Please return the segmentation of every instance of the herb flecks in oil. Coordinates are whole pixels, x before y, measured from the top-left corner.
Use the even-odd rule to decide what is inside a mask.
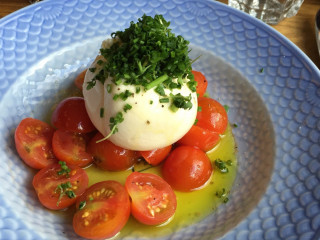
[[[214,162],[215,166],[221,174],[222,173],[228,173],[229,171],[228,167],[232,166],[232,161],[230,160],[224,161],[220,159],[216,159]]]

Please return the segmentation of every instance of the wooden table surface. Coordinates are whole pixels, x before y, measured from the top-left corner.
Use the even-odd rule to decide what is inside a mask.
[[[320,9],[320,0],[305,0],[301,7],[297,15],[293,17],[285,19],[277,25],[271,26],[278,31],[290,40],[300,48],[318,67],[320,70],[320,59],[315,37],[314,21],[317,10]],[[29,5],[32,0],[0,0],[0,18],[1,18],[19,9]],[[217,0],[226,4],[228,0]]]

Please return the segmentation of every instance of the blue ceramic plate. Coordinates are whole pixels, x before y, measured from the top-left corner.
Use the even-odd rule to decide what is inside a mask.
[[[21,162],[15,150],[13,138],[15,127],[26,116],[45,120],[48,108],[64,97],[75,76],[89,64],[98,52],[101,41],[110,36],[111,32],[127,27],[131,20],[135,21],[145,13],[149,15],[162,14],[169,21],[174,32],[182,35],[191,42],[192,57],[203,55],[193,67],[205,73],[209,81],[209,94],[230,107],[229,113],[230,121],[239,125],[233,130],[238,146],[238,174],[228,203],[219,207],[217,211],[199,223],[168,233],[163,239],[278,239],[320,239],[320,73],[312,62],[294,45],[267,25],[243,13],[216,2],[203,0],[135,0],[113,1],[91,0],[57,0],[38,3],[16,12],[0,20],[0,154],[1,158],[0,179],[0,239],[78,239],[72,229],[71,220],[49,212],[40,206],[31,185],[33,172]],[[133,234],[124,239],[136,239]]]

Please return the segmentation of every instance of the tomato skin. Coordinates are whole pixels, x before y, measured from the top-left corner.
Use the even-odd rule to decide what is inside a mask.
[[[196,125],[205,129],[219,133],[219,134],[223,134],[226,130],[228,123],[228,118],[227,113],[224,107],[217,101],[211,98],[203,97],[199,97],[198,100],[198,105],[201,109],[202,110],[198,111],[197,116],[198,121],[197,121]]]
[[[198,93],[199,97],[201,97],[205,94],[208,84],[208,82],[205,77],[202,73],[198,71],[192,70],[192,72],[194,76],[194,78],[197,83],[196,92]]]
[[[104,170],[115,171],[119,171],[128,169],[133,166],[137,159],[138,159],[138,155],[136,151],[128,150],[121,147],[117,146],[110,141],[109,140],[105,140],[101,142],[97,143],[96,142],[104,138],[104,137],[99,131],[91,140],[88,145],[88,152],[93,155],[94,161],[96,165],[100,168]]]
[[[19,155],[24,162],[31,167],[36,169],[40,169],[58,161],[53,154],[52,145],[52,138],[54,130],[51,126],[44,122],[40,120],[31,118],[25,118],[20,122],[15,131],[15,135],[14,136],[16,149]]]
[[[84,167],[88,165],[93,162],[93,156],[86,151],[87,146],[84,134],[74,133],[65,131],[57,129],[54,133],[52,141],[52,145],[53,151],[55,155],[59,160],[64,161],[69,165],[71,165],[80,167]]]
[[[177,142],[178,145],[182,145],[193,146],[198,148],[206,152],[210,150],[215,146],[217,145],[220,140],[220,136],[218,133],[204,129],[198,126],[193,125],[189,131]]]
[[[73,167],[69,166],[70,171],[69,175],[64,174],[60,175],[57,173],[61,170],[61,166],[57,163],[55,163],[46,167],[42,169],[34,176],[33,181],[33,186],[37,194],[38,198],[42,205],[49,209],[55,210],[64,209],[70,206],[75,203],[78,197],[82,195],[86,188],[87,188],[89,179],[86,173],[83,169],[77,167]],[[63,195],[63,196],[59,202],[59,198],[60,194],[57,190],[58,185],[62,184],[68,182],[70,182],[75,189],[72,189],[77,197],[73,198],[69,198],[67,195]]]
[[[130,203],[129,196],[124,187],[119,183],[115,181],[102,181],[104,182],[99,182],[89,187],[81,197],[76,201],[76,212],[73,218],[73,227],[75,231],[79,236],[90,239],[103,239],[110,238],[117,234],[124,226],[128,220],[130,215]],[[80,205],[85,201],[85,206],[80,209]]]
[[[159,164],[167,157],[170,152],[172,148],[172,145],[169,145],[169,146],[162,148],[155,149],[150,151],[141,151],[139,152],[140,154],[146,161],[147,162],[152,165],[155,166]]]
[[[186,192],[190,191],[195,190],[203,186],[208,181],[212,174],[212,166],[210,160],[206,154],[202,150],[189,146],[180,146],[172,151],[164,163],[162,170],[162,174],[165,180],[170,184],[173,189],[180,191]]]
[[[83,70],[81,73],[80,72],[77,76],[74,81],[75,86],[79,89],[82,90],[85,76],[87,71],[87,69]]]
[[[95,128],[90,119],[86,111],[84,98],[80,97],[70,97],[61,101],[57,106],[52,115],[51,121],[53,125],[58,129],[80,133],[87,133],[91,132],[95,130]]]
[[[133,172],[128,176],[126,181],[125,186],[132,200],[131,205],[131,212],[134,217],[140,222],[147,225],[157,225],[162,223],[166,221],[172,217],[176,211],[177,203],[175,194],[169,184],[160,177],[154,174],[148,173]]]

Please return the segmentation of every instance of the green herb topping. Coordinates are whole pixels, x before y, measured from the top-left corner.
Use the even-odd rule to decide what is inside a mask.
[[[66,164],[66,162],[62,161],[60,161],[58,162],[61,167],[61,171],[60,169],[57,173],[59,175],[67,175],[65,176],[69,177],[69,174],[71,170],[70,169]]]
[[[136,94],[142,90],[147,91],[154,88],[154,91],[164,98],[160,99],[160,103],[165,103],[170,102],[169,108],[174,112],[180,108],[185,109],[192,109],[191,95],[185,97],[179,93],[174,95],[170,92],[170,96],[166,95],[165,89],[181,89],[182,85],[186,84],[191,91],[195,93],[197,84],[192,73],[192,69],[191,65],[193,61],[189,57],[189,41],[185,40],[181,35],[176,36],[169,27],[170,23],[165,20],[162,15],[156,15],[153,17],[144,15],[135,22],[131,22],[129,27],[123,31],[116,31],[111,34],[113,41],[111,46],[107,48],[101,48],[100,53],[105,61],[99,61],[100,69],[90,69],[90,71],[97,73],[93,79],[87,83],[87,90],[93,88],[98,80],[103,84],[107,78],[111,77],[111,81],[116,85],[134,85]],[[110,117],[110,128],[113,134],[117,132],[117,125],[123,121],[123,116]],[[124,101],[129,97],[134,96],[134,93],[127,91],[112,95],[114,100],[120,99]],[[125,105],[123,110],[125,114],[132,106]],[[107,87],[107,92],[111,93],[112,89],[109,83]],[[150,104],[154,103],[150,101]]]
[[[219,172],[224,173],[228,173],[229,171],[228,167],[226,166],[230,166],[232,165],[232,161],[231,160],[225,161],[227,162],[220,160],[222,159],[217,159],[214,161],[215,165],[219,171]]]
[[[170,23],[165,20],[162,15],[157,15],[153,18],[150,16],[143,15],[136,23],[131,22],[129,27],[123,31],[118,31],[111,34],[111,37],[115,40],[113,45],[109,48],[104,49],[100,49],[101,55],[107,60],[104,64],[104,66],[92,81],[100,80],[110,75],[113,79],[114,83],[118,85],[119,81],[126,84],[141,85],[148,89],[154,87],[163,82],[165,86],[169,85],[173,78],[185,78],[188,76],[192,80],[189,87],[193,88],[196,84],[191,73],[191,66],[192,62],[188,56],[189,51],[188,46],[189,42],[179,35],[176,37],[169,27]],[[91,88],[93,85],[89,83],[88,87]]]
[[[79,210],[83,209],[86,205],[86,201],[81,201],[79,204]]]
[[[131,109],[132,109],[132,106],[129,104],[125,104],[125,106],[123,108],[124,112],[126,112]]]
[[[175,95],[171,94],[170,95],[170,96],[172,100],[172,105],[171,103],[170,109],[174,112],[175,112],[180,108],[187,109],[191,109],[192,107],[191,99],[191,95],[190,95],[186,97],[179,93]]]
[[[225,189],[226,188],[222,188],[222,189],[221,191],[217,191],[216,194],[217,197],[222,199],[223,203],[227,203],[229,200],[228,196],[227,198],[227,193]]]
[[[100,118],[103,118],[104,116],[104,108],[102,108],[104,107],[100,108]]]
[[[70,198],[75,198],[76,196],[77,195],[73,192],[72,188],[72,184],[68,181],[69,182],[62,183],[59,185],[57,187],[55,191],[57,193],[59,193],[59,197],[57,202],[57,206],[58,206],[63,196],[66,195]]]

